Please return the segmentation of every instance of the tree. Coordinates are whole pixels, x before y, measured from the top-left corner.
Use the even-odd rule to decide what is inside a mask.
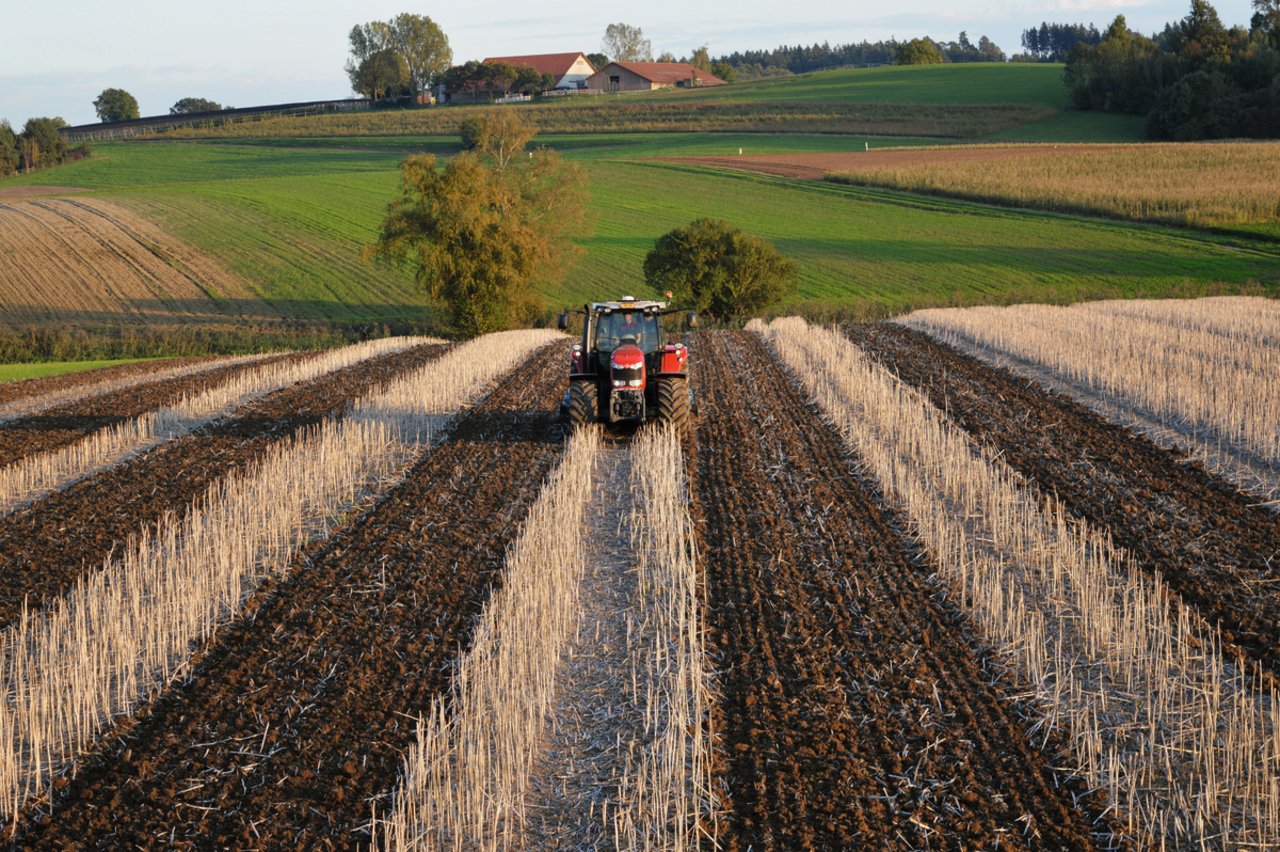
[[[447,37],[441,28],[427,16],[405,13],[399,15],[390,22],[390,42],[406,64],[408,78],[415,95],[420,95],[428,89],[433,80],[449,68],[452,62],[452,51]]]
[[[117,88],[107,88],[93,101],[93,105],[101,122],[115,122],[140,118],[139,106],[137,100],[125,90]]]
[[[170,115],[182,115],[196,113],[220,111],[224,109],[222,105],[214,101],[196,97],[186,97],[176,102],[170,109]]]
[[[615,61],[652,61],[652,49],[650,41],[644,37],[642,29],[622,23],[608,24],[602,44],[602,51]]]
[[[34,117],[26,121],[18,140],[24,172],[60,164],[66,157],[66,144],[59,131],[68,125],[62,118]]]
[[[795,265],[766,241],[749,235],[721,220],[703,218],[660,237],[644,262],[644,274],[647,283],[658,292],[671,290],[675,302],[685,308],[698,311],[717,321],[736,322],[761,313],[794,291],[797,274]]]
[[[371,100],[378,100],[402,89],[409,85],[409,72],[403,57],[392,48],[384,48],[374,53],[361,62],[352,77],[353,89]]]
[[[895,65],[905,65],[940,64],[944,61],[942,52],[934,42],[926,38],[918,38],[904,43],[899,46],[895,56]]]
[[[609,59],[607,55],[603,53],[588,53],[587,59],[596,71],[600,71],[610,63]]]
[[[1191,0],[1191,11],[1181,22],[1176,32],[1179,37],[1173,49],[1188,68],[1197,69],[1211,62],[1225,62],[1230,60],[1230,38],[1216,11],[1207,0]]]
[[[18,139],[7,119],[0,119],[0,177],[12,175],[19,169],[19,156]]]
[[[385,22],[376,21],[361,25],[354,26],[348,35],[350,55],[344,68],[349,77],[353,91],[372,98],[366,87],[371,70],[369,66],[372,59],[376,54],[393,48],[391,26]]]
[[[526,143],[535,131],[510,110],[494,111],[480,120],[477,149],[454,156],[442,170],[433,154],[416,155],[401,163],[401,191],[382,222],[378,243],[369,250],[372,256],[413,263],[417,282],[444,308],[453,334],[465,338],[511,327],[536,315],[540,302],[537,288],[553,285],[562,278],[574,248],[570,238],[585,226],[586,180],[581,168],[544,149],[522,157]]]
[[[657,62],[668,63],[674,63],[678,61],[674,54],[668,50],[662,52],[656,59]]]
[[[1280,0],[1253,0],[1253,6],[1255,13],[1251,19],[1251,29],[1264,34],[1275,48],[1280,49]]]
[[[718,77],[726,82],[735,82],[737,75],[735,68],[731,65],[725,62],[716,62],[712,64],[711,73]]]
[[[695,49],[690,60],[689,64],[698,69],[709,73],[713,73],[708,49],[708,45],[704,44]]]

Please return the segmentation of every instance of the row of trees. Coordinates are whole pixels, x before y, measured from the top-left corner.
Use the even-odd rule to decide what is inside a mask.
[[[961,32],[955,41],[945,42],[922,38],[903,42],[896,40],[831,45],[827,42],[805,46],[781,46],[772,50],[739,51],[721,56],[717,61],[733,68],[738,78],[742,79],[802,73],[841,66],[904,64],[904,60],[939,62],[969,62],[1004,61],[1005,53],[985,35],[974,44],[965,32]]]
[[[1252,0],[1256,11],[1249,27],[1226,28],[1208,0],[1192,0],[1189,14],[1180,21],[1167,25],[1163,32],[1149,37],[1130,31],[1123,16],[1117,16],[1097,45],[1079,44],[1071,53],[1064,74],[1074,107],[1147,116],[1148,136],[1181,140],[1234,137],[1280,137],[1280,0]]]
[[[1077,45],[1083,44],[1096,45],[1102,41],[1103,35],[1095,25],[1069,24],[1042,22],[1041,26],[1028,29],[1022,32],[1021,43],[1025,52],[1019,59],[1047,62],[1064,62]]]
[[[15,133],[7,120],[0,119],[0,177],[8,176],[18,172],[29,172],[58,165],[71,160],[80,159],[89,155],[89,147],[85,144],[72,149],[68,147],[60,132],[68,124],[59,117],[28,118],[21,132]]]
[[[452,65],[452,51],[447,37],[441,28],[427,16],[403,13],[388,21],[376,21],[354,27],[349,34],[350,56],[345,67],[354,91],[374,100],[395,96],[410,96],[416,98],[426,92],[433,81]]]

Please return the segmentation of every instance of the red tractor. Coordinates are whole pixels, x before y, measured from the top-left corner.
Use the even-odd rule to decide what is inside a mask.
[[[672,423],[683,435],[688,433],[694,398],[688,380],[688,350],[682,342],[667,342],[660,317],[674,312],[663,302],[638,300],[626,295],[619,301],[591,303],[578,312],[584,316],[582,340],[572,349],[569,386],[561,406],[562,417],[570,424],[642,422],[649,419]],[[697,326],[697,315],[689,312],[686,325],[691,328]],[[559,316],[559,327],[568,328],[568,313]]]

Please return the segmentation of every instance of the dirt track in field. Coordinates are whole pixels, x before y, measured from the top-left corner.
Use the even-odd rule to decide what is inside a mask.
[[[135,386],[53,407],[34,415],[13,419],[0,426],[0,466],[11,464],[29,456],[65,447],[99,430],[137,417],[142,414],[176,402],[185,396],[197,394],[244,371],[284,360],[308,357],[308,353],[300,355],[282,355],[246,364],[229,365],[193,374]]]
[[[700,334],[691,345],[700,405],[693,479],[693,509],[706,579],[707,621],[719,684],[717,769],[727,801],[722,842],[727,849],[1089,848],[1094,817],[1072,801],[1083,792],[1052,771],[1051,758],[1030,743],[1017,707],[992,682],[963,618],[941,601],[925,556],[901,533],[901,522],[845,455],[840,438],[827,428],[758,338],[743,331]]]
[[[118,380],[157,369],[158,365],[166,369],[215,360],[218,356],[192,356],[170,359],[139,361],[56,375],[0,383],[0,405],[19,400],[82,386],[87,387],[102,382]]]
[[[303,555],[290,576],[259,591],[250,601],[246,617],[224,631],[187,681],[170,689],[145,712],[113,733],[105,752],[84,766],[53,802],[54,818],[42,829],[33,813],[16,842],[23,847],[169,847],[347,848],[369,840],[361,829],[370,817],[370,800],[388,794],[397,780],[400,757],[416,734],[410,715],[424,710],[449,683],[449,662],[456,657],[500,572],[506,549],[564,446],[557,411],[564,380],[565,346],[550,346],[508,375],[487,399],[462,417],[442,443],[424,456],[401,484],[354,523]]]
[[[958,146],[950,148],[905,150],[900,149],[841,152],[750,154],[735,156],[717,156],[657,158],[661,161],[747,171],[805,180],[822,180],[829,174],[857,171],[861,169],[893,167],[908,167],[938,163],[987,162],[993,160],[1016,159],[1044,155],[1044,146],[996,147]],[[1109,150],[1109,146],[1070,145],[1070,152]]]
[[[991,367],[912,330],[890,325],[845,326],[845,334],[863,350],[917,388],[977,440],[998,449],[1008,464],[1048,493],[1056,494],[1070,512],[1105,530],[1148,572],[1158,571],[1177,594],[1200,611],[1210,623],[1220,623],[1226,641],[1280,676],[1280,516],[1254,504],[1258,499],[1234,490],[1230,485],[1072,401],[1002,369]]]
[[[246,405],[208,427],[170,441],[0,519],[0,624],[11,622],[20,612],[24,601],[34,610],[66,591],[80,576],[99,569],[109,554],[142,529],[158,524],[167,511],[181,515],[215,481],[263,456],[271,446],[343,409],[360,395],[440,356],[448,346],[428,345],[376,357],[308,382],[284,388]]]

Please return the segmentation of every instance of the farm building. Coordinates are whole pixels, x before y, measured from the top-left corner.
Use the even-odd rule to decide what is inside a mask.
[[[589,77],[587,84],[588,89],[610,92],[624,92],[647,91],[676,87],[690,87],[724,85],[725,81],[706,71],[701,70],[687,63],[627,62],[615,61]]]
[[[544,74],[549,74],[556,79],[555,89],[572,89],[585,88],[587,79],[596,71],[583,52],[567,53],[493,57],[484,58],[483,62],[487,64],[505,63],[519,68],[528,67]]]

